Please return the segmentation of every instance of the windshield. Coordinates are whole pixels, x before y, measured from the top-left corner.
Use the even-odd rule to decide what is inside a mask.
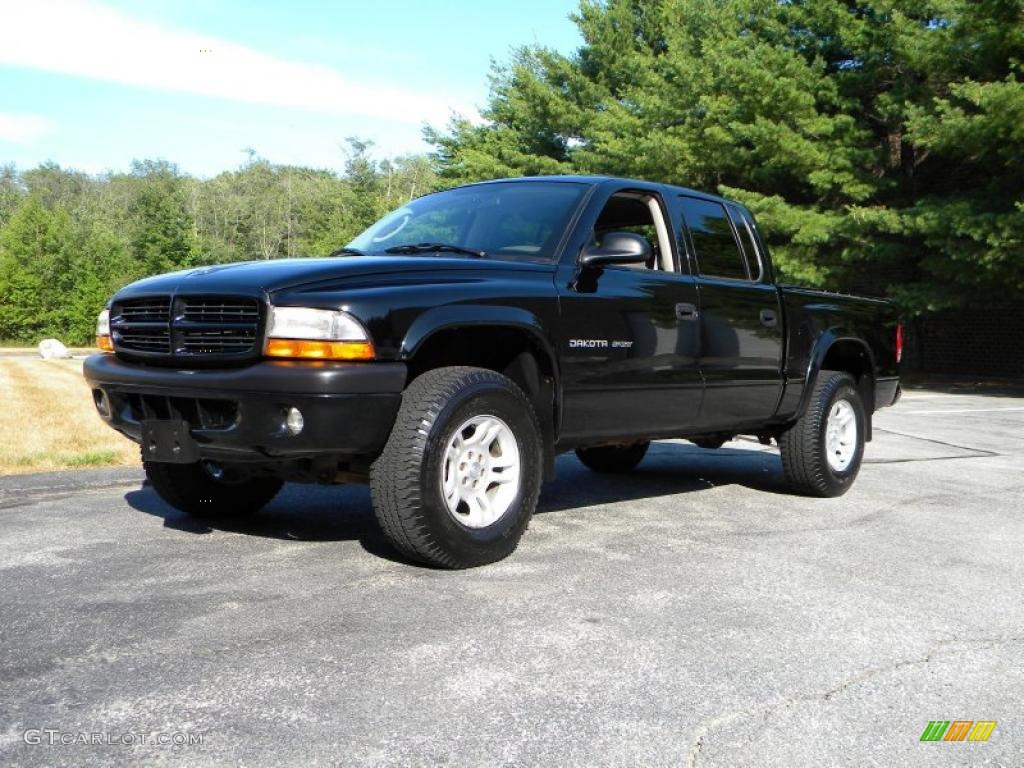
[[[587,186],[571,182],[502,182],[453,189],[420,198],[389,214],[367,229],[346,246],[367,253],[378,253],[420,244],[443,245],[481,252],[485,257],[532,260],[551,260],[560,238]],[[442,256],[452,256],[450,251],[435,252]]]

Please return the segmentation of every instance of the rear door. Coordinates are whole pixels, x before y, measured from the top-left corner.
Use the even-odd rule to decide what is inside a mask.
[[[681,249],[687,253],[697,278],[701,339],[699,365],[705,384],[705,393],[698,421],[701,429],[732,429],[763,422],[774,414],[782,389],[783,319],[779,296],[757,242],[749,215],[740,207],[705,198],[684,195],[675,199],[674,217]]]

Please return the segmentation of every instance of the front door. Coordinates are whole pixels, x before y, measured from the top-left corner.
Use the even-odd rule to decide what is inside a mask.
[[[629,231],[649,237],[654,255],[650,264],[581,269],[573,263],[561,266],[556,275],[561,311],[559,350],[562,362],[563,402],[562,439],[570,443],[579,438],[622,438],[680,434],[695,424],[700,407],[702,383],[698,367],[700,329],[696,280],[677,271],[679,262],[659,194],[624,189],[609,197],[594,225],[593,238],[598,241],[610,231]]]

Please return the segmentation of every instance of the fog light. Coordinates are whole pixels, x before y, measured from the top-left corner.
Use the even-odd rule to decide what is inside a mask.
[[[296,407],[291,407],[286,410],[285,419],[285,429],[290,435],[295,436],[302,432],[304,425],[304,420],[300,411]]]
[[[107,395],[102,389],[95,389],[93,392],[95,406],[100,416],[105,420],[109,420],[111,416],[111,406]]]

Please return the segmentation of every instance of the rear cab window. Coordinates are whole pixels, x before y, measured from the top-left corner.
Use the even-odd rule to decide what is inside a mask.
[[[760,272],[755,250],[750,251],[754,266],[752,273],[743,249],[739,242],[725,207],[719,202],[681,195],[678,201],[684,226],[680,231],[680,240],[684,239],[683,231],[688,230],[696,260],[697,271],[701,276],[746,281],[757,279]]]
[[[754,226],[750,213],[736,204],[729,204],[728,209],[740,241],[741,247],[745,256],[751,279],[756,282],[760,282],[764,276],[763,262],[755,233]]]

